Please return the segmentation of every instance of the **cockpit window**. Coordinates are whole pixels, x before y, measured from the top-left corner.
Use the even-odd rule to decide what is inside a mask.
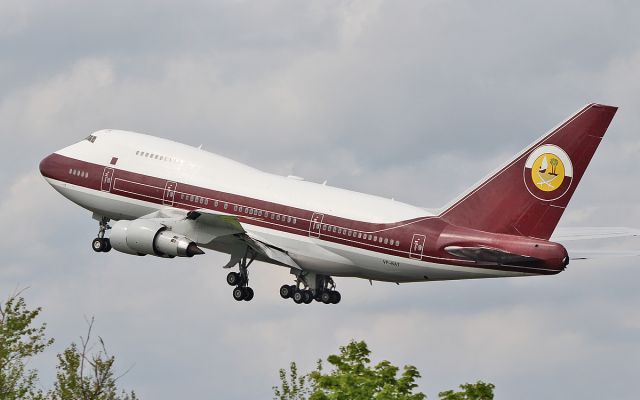
[[[90,141],[88,142],[94,143],[96,139],[96,136],[92,135],[90,135],[84,140]]]

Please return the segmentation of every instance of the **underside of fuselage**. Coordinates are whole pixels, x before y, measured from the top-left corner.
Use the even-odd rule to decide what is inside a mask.
[[[326,241],[311,236],[303,237],[244,223],[243,227],[248,232],[257,234],[277,248],[286,249],[291,258],[306,272],[337,277],[354,277],[369,280],[400,283],[497,277],[507,277],[531,275],[531,273],[494,269],[467,267],[432,263],[368,251]],[[61,194],[76,204],[92,212],[95,216],[108,218],[114,220],[133,220],[167,207],[144,201],[126,198],[107,192],[98,191],[49,178],[48,182]],[[197,242],[200,247],[231,255],[238,241],[233,237],[222,236],[208,243]],[[258,254],[255,260],[275,265],[282,265]]]

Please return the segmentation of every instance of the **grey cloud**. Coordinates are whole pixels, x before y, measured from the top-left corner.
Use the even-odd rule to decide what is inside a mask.
[[[136,364],[122,382],[147,398],[170,399],[188,393],[191,397],[270,398],[270,387],[277,382],[277,369],[294,359],[307,368],[351,338],[367,339],[377,358],[417,365],[423,373],[422,388],[431,393],[479,378],[497,383],[500,398],[635,398],[630,388],[638,363],[637,258],[570,264],[568,271],[554,277],[400,285],[337,279],[345,300],[339,307],[300,307],[278,298],[277,287],[291,279],[286,270],[256,263],[251,275],[257,301],[239,304],[232,300],[221,269],[226,257],[214,253],[192,260],[164,260],[93,254],[88,245],[98,229],[88,214],[60,197],[38,177],[37,164],[42,157],[103,127],[137,130],[192,144],[276,173],[297,175],[424,206],[439,207],[588,101],[610,102],[621,107],[563,221],[566,225],[640,225],[639,191],[635,188],[638,154],[640,37],[636,24],[640,7],[630,2],[559,2],[552,7],[533,2],[502,3],[390,1],[309,2],[265,1],[90,3],[71,1],[53,3],[5,2],[0,7],[0,122],[3,196],[0,217],[9,232],[0,244],[5,260],[0,271],[3,294],[19,284],[32,287],[27,293],[30,304],[42,306],[51,333],[59,339],[54,349],[36,361],[46,380],[54,376],[53,354],[84,331],[84,315],[96,315],[98,331],[119,358],[123,369]],[[634,241],[591,244],[604,249],[638,245]]]

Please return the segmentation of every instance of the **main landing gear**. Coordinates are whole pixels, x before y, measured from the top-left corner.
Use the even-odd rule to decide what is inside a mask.
[[[112,249],[109,239],[104,237],[106,230],[112,228],[108,225],[109,219],[103,216],[99,221],[99,228],[98,237],[92,240],[92,249],[96,252],[108,252]]]
[[[241,257],[238,263],[239,267],[239,272],[231,272],[226,276],[227,283],[231,286],[236,286],[232,293],[234,299],[238,301],[248,301],[252,300],[254,296],[254,292],[252,288],[248,286],[249,281],[248,272],[248,268],[255,259],[257,254],[254,250],[247,246],[243,257]]]
[[[305,276],[301,273],[297,273],[296,285],[283,285],[280,289],[280,296],[285,299],[291,298],[297,304],[310,304],[313,300],[327,304],[336,304],[340,302],[341,296],[339,292],[335,290],[336,285],[330,276],[311,274]]]

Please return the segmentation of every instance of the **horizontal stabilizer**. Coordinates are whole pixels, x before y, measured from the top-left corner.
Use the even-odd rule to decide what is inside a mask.
[[[510,253],[505,251],[493,248],[478,246],[480,247],[471,247],[449,246],[445,248],[448,253],[457,257],[463,258],[481,263],[489,263],[501,265],[525,265],[541,261],[533,257]]]
[[[640,256],[640,250],[630,251],[603,251],[581,250],[575,250],[570,252],[570,260],[588,260],[601,259],[623,257],[635,257]]]
[[[602,239],[626,237],[640,236],[640,229],[621,227],[577,227],[575,228],[557,228],[552,235],[550,240],[557,242],[596,239]]]

